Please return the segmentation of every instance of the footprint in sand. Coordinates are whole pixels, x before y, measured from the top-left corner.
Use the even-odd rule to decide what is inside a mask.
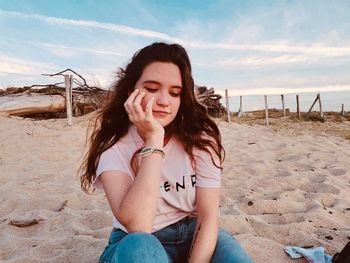
[[[230,205],[228,206],[222,206],[220,209],[220,214],[223,215],[237,215],[241,214],[233,207],[235,206]]]
[[[263,215],[259,218],[262,218],[266,223],[270,224],[279,225],[284,225],[294,223],[304,222],[306,221],[305,216],[304,214],[293,213],[287,214],[279,213],[281,214],[277,214]]]
[[[310,176],[309,178],[312,183],[321,183],[327,180],[328,178],[328,176],[326,175],[313,175],[315,176]]]
[[[294,162],[300,160],[301,157],[298,155],[288,155],[290,156],[286,155],[288,156],[282,156],[278,157],[278,161],[281,162]]]
[[[236,205],[237,209],[249,215],[259,215],[287,213],[289,214],[300,213],[304,213],[308,211],[313,210],[320,206],[320,205],[313,201],[306,201],[302,203],[285,199],[283,200],[260,200],[250,201],[246,203],[240,203]]]
[[[347,170],[343,169],[330,169],[328,170],[332,175],[337,176],[345,175],[347,172]]]
[[[293,175],[292,174],[292,173],[286,170],[281,170],[277,172],[277,176],[280,177],[285,177]]]
[[[322,193],[339,194],[340,192],[340,190],[332,185],[327,184],[323,183],[315,183],[311,184],[307,183],[308,184],[300,185],[298,188],[306,192],[313,193]]]

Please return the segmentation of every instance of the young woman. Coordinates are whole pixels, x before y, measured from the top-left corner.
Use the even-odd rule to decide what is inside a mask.
[[[214,121],[207,115],[205,107],[198,103],[195,98],[190,61],[184,48],[176,44],[155,43],[138,51],[124,70],[120,69],[113,93],[96,121],[95,129],[91,138],[91,146],[82,168],[81,186],[86,193],[93,187],[104,190],[114,215],[114,225],[108,244],[100,258],[100,262],[233,262],[241,263],[252,262],[248,255],[228,232],[218,227],[220,175],[224,153],[218,128]]]

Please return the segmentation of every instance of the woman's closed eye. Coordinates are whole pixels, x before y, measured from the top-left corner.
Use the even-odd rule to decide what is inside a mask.
[[[158,89],[154,88],[146,87],[144,87],[148,92],[153,93],[157,92]]]
[[[181,93],[179,92],[171,92],[170,95],[174,97],[179,97]]]
[[[159,90],[157,88],[145,87],[143,88],[145,88],[147,92],[154,93],[155,93]],[[174,97],[179,97],[181,93],[181,90],[180,92],[178,91],[172,91],[168,93],[170,94],[170,95]]]

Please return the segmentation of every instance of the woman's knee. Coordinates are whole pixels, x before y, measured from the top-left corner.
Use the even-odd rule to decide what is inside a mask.
[[[153,235],[148,233],[140,232],[135,232],[127,235],[121,240],[118,247],[121,249],[126,250],[133,250],[146,249],[150,248],[151,249],[155,249],[162,246],[158,239]]]
[[[126,235],[122,240],[122,242],[137,242],[135,243],[141,242],[145,240],[146,241],[153,242],[157,242],[157,238],[153,235],[148,233],[142,232],[134,232]]]
[[[168,258],[164,248],[158,239],[154,235],[142,232],[134,232],[136,233],[131,233],[126,236],[122,239],[118,245],[117,252],[117,262],[159,262],[166,262],[167,258]]]

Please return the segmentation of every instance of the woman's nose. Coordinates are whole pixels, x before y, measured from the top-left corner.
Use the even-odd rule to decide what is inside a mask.
[[[158,94],[157,99],[157,103],[158,105],[167,106],[169,103],[169,94],[161,92],[161,93]]]

